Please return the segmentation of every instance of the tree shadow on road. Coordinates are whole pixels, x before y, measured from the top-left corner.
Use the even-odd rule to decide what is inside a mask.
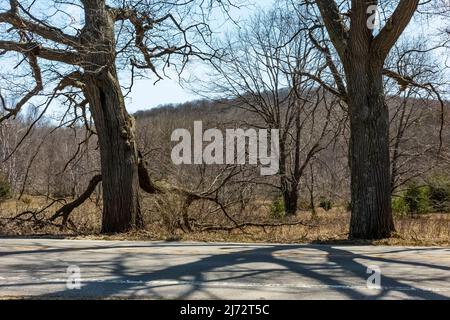
[[[385,275],[382,276],[382,289],[369,295],[359,290],[366,285],[367,273],[367,266],[379,263],[388,263],[400,265],[408,268],[413,272],[415,267],[426,268],[437,271],[448,271],[449,275],[443,281],[450,282],[450,267],[423,262],[403,261],[351,252],[344,247],[297,245],[270,245],[262,247],[247,248],[242,251],[206,256],[195,261],[177,265],[169,266],[139,274],[131,273],[126,266],[129,258],[136,258],[136,253],[117,254],[113,261],[97,261],[111,267],[109,274],[114,278],[107,281],[85,281],[80,290],[64,290],[40,296],[44,298],[58,297],[73,298],[88,297],[97,298],[102,297],[106,298],[119,296],[138,297],[145,291],[145,297],[187,299],[191,298],[194,293],[202,293],[211,299],[219,298],[210,289],[230,286],[234,291],[239,289],[243,292],[248,290],[259,291],[257,284],[269,279],[275,285],[269,289],[274,292],[274,299],[279,288],[276,284],[289,282],[293,286],[287,288],[294,291],[293,297],[300,299],[309,297],[302,295],[301,287],[292,282],[292,275],[297,276],[301,281],[315,284],[316,288],[325,288],[328,292],[333,291],[339,292],[342,297],[352,299],[381,299],[387,297],[389,293],[399,292],[412,299],[447,299],[450,298],[437,292],[422,289]],[[300,255],[304,249],[316,250],[318,255],[325,257],[325,261],[299,261],[295,259],[296,249]],[[169,297],[161,293],[161,289],[169,289],[178,286],[177,294]],[[83,267],[93,263],[93,261],[80,261],[78,266]],[[418,249],[401,249],[405,252]],[[346,282],[349,276],[354,283]],[[164,244],[169,250],[172,245]],[[359,260],[365,260],[364,264]]]

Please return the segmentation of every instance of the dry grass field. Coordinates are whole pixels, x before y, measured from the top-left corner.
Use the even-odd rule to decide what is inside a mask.
[[[355,242],[347,240],[350,214],[342,208],[334,208],[328,212],[318,207],[316,217],[306,211],[298,213],[296,217],[280,219],[269,218],[267,212],[262,206],[260,210],[246,215],[246,222],[273,224],[278,226],[249,226],[227,230],[206,231],[199,227],[187,232],[178,226],[178,219],[176,212],[169,216],[166,212],[148,210],[143,212],[147,227],[143,230],[131,232],[127,234],[105,236],[100,234],[101,207],[93,201],[87,202],[72,213],[71,218],[73,225],[66,229],[61,230],[58,226],[49,224],[39,225],[34,222],[33,217],[38,219],[51,216],[62,204],[57,203],[38,214],[30,214],[40,211],[48,205],[47,198],[25,196],[20,200],[10,200],[0,203],[0,236],[43,236],[77,238],[144,240],[173,240],[217,242],[261,242],[284,243],[320,243],[355,244]],[[421,214],[423,215],[395,217],[397,232],[392,239],[370,242],[359,242],[363,244],[390,245],[410,245],[415,246],[428,245],[450,245],[450,214]],[[210,224],[215,222],[219,225],[231,225],[213,217],[207,222]],[[10,219],[22,213],[26,213],[18,219]]]

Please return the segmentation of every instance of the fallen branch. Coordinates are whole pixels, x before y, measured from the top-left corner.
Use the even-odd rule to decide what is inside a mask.
[[[95,175],[91,180],[86,190],[82,195],[72,202],[65,205],[56,212],[49,220],[51,222],[55,221],[57,218],[62,217],[63,219],[61,226],[61,228],[66,227],[69,216],[72,211],[84,203],[91,195],[100,181],[102,180],[102,175]]]
[[[44,212],[51,207],[56,203],[62,200],[54,200],[49,204],[42,208],[38,210],[33,211],[29,210],[22,212],[10,218],[0,218],[0,220],[4,220],[10,222],[16,223],[17,224],[32,223],[38,228],[42,228],[46,226],[51,226],[58,227],[61,229],[65,226],[57,224],[45,218]],[[77,231],[75,226],[70,220],[68,221],[71,225],[70,230]]]
[[[300,225],[311,228],[318,227],[315,225],[308,224],[302,221],[296,221],[298,222],[286,223],[252,223],[250,222],[242,223],[232,226],[207,226],[199,224],[195,227],[199,227],[201,232],[206,231],[232,231],[236,229],[241,229],[247,227],[255,227],[262,228],[275,227],[292,226],[296,226]]]

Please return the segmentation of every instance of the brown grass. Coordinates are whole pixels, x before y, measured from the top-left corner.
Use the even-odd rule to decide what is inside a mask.
[[[308,212],[299,212],[297,217],[281,220],[270,220],[267,216],[267,208],[261,207],[259,211],[245,214],[246,218],[254,222],[268,221],[273,222],[292,222],[302,221],[305,225],[270,227],[249,227],[227,231],[195,231],[188,233],[177,227],[177,218],[176,210],[172,207],[169,214],[151,207],[151,202],[148,198],[144,204],[147,226],[145,230],[130,232],[126,234],[114,235],[99,235],[101,210],[94,202],[88,202],[73,212],[71,217],[78,230],[61,230],[53,226],[46,226],[42,228],[37,228],[34,223],[11,221],[10,218],[24,211],[33,211],[46,205],[48,199],[37,197],[24,197],[21,201],[10,200],[0,204],[0,236],[46,236],[72,238],[105,239],[110,240],[167,240],[221,242],[251,242],[294,243],[351,244],[396,245],[427,246],[450,246],[450,214],[430,214],[413,217],[395,217],[397,232],[392,238],[378,241],[348,241],[348,227],[350,215],[341,208],[335,208],[328,212],[317,208],[318,217],[314,217]],[[208,224],[220,224],[230,226],[231,224],[221,218],[212,218],[207,221]],[[49,217],[62,204],[55,204],[43,213]]]

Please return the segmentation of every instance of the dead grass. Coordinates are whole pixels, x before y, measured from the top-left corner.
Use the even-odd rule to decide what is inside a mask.
[[[26,235],[47,234],[52,235],[67,234],[67,230],[61,231],[56,227],[48,225],[42,228],[37,228],[35,224],[31,222],[21,221],[8,221],[12,218],[23,212],[30,211],[35,211],[45,207],[52,202],[44,197],[37,197],[25,196],[20,200],[10,200],[0,203],[0,235],[6,236],[15,235]],[[76,232],[72,231],[73,234],[95,234],[100,230],[101,216],[101,209],[93,202],[90,201],[85,203],[72,213],[71,218],[77,226]],[[49,217],[65,203],[56,203],[41,214]],[[27,219],[31,215],[25,215],[22,219]],[[71,199],[66,200],[71,202]]]
[[[118,235],[99,235],[101,210],[94,202],[88,202],[73,212],[71,217],[78,230],[60,230],[52,225],[38,228],[31,222],[10,222],[10,218],[24,211],[32,211],[45,206],[47,199],[38,197],[25,197],[21,201],[10,200],[0,204],[0,236],[44,236],[71,238],[115,240],[148,240],[220,242],[251,242],[290,243],[347,244],[398,245],[415,246],[450,246],[450,214],[433,214],[395,218],[397,232],[392,238],[378,241],[347,241],[350,215],[341,208],[336,208],[328,212],[317,209],[318,214],[315,218],[308,212],[300,212],[296,217],[273,222],[285,222],[302,221],[305,225],[270,227],[248,227],[227,231],[196,231],[189,233],[184,232],[181,228],[174,227],[176,221],[168,221],[166,213],[156,212],[153,208],[149,208],[145,211],[146,229]],[[245,213],[246,219],[252,218],[256,221],[267,221],[267,211],[262,207],[259,212]],[[55,204],[43,213],[49,217],[62,204]],[[219,218],[212,218],[207,223],[225,223]],[[178,218],[172,215],[172,219]]]

